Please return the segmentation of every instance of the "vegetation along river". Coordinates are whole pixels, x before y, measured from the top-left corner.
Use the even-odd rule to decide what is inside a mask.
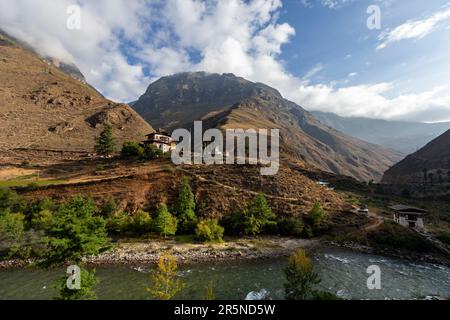
[[[411,262],[382,256],[358,253],[342,249],[326,248],[315,253],[313,258],[315,269],[320,275],[322,279],[321,287],[346,299],[422,299],[428,296],[438,296],[450,299],[450,268],[430,264]],[[286,258],[260,261],[194,265],[180,267],[179,274],[186,284],[184,291],[176,299],[203,299],[206,287],[210,281],[214,282],[216,299],[284,299],[283,284],[285,280],[283,271],[287,263]],[[57,294],[52,287],[53,281],[64,273],[64,270],[10,269],[12,270],[0,270],[0,299],[50,299]],[[140,268],[120,266],[97,267],[97,275],[101,281],[96,290],[99,299],[150,299],[145,289],[150,283],[149,267]],[[372,265],[378,265],[381,269],[381,290],[369,290],[366,284],[368,276],[366,269]]]

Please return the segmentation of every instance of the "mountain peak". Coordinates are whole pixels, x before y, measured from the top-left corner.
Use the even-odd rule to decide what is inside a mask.
[[[204,128],[235,129],[263,129],[279,128],[281,135],[281,148],[284,155],[302,160],[320,169],[335,173],[354,177],[361,180],[377,180],[388,167],[402,157],[397,153],[347,136],[320,123],[308,112],[296,104],[283,98],[277,90],[261,83],[255,83],[233,74],[220,74],[201,72],[182,73],[164,77],[151,84],[144,95],[134,104],[133,108],[155,127],[171,131],[178,128],[191,128],[194,120],[204,120]]]
[[[222,74],[202,72],[184,72],[161,78],[150,85],[143,96],[134,104],[133,108],[145,118],[151,120],[154,127],[164,127],[169,130],[190,126],[194,120],[200,119],[206,114],[227,109],[244,100],[257,97],[264,98],[282,99],[281,94],[275,89],[260,83],[255,83],[229,73]]]

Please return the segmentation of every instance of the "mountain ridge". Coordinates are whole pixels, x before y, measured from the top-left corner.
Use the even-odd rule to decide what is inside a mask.
[[[405,122],[399,121],[392,121],[359,117],[342,117],[333,113],[316,111],[310,112],[321,122],[346,134],[353,137],[399,151],[406,154],[409,154],[417,151],[431,141],[450,129],[450,122],[436,123]]]
[[[281,146],[283,154],[293,158],[302,160],[321,169],[338,174],[351,176],[364,181],[380,179],[383,172],[402,157],[400,153],[349,137],[315,120],[313,116],[300,106],[283,98],[277,90],[264,84],[252,82],[232,74],[213,74],[202,72],[195,73],[183,73],[161,78],[150,85],[146,91],[132,107],[154,126],[164,128],[170,131],[177,128],[190,128],[194,120],[204,120],[208,127],[225,128],[277,128],[281,129]]]
[[[409,155],[404,159],[386,171],[381,182],[389,184],[408,185],[408,184],[417,185],[450,182],[450,130],[449,130],[432,141],[418,151]]]
[[[5,133],[0,139],[0,148],[5,149],[23,148],[81,150],[92,151],[95,138],[106,124],[111,125],[118,144],[128,140],[141,140],[145,135],[154,130],[135,111],[125,104],[116,103],[106,99],[95,89],[42,58],[32,50],[28,50],[3,34],[0,34],[0,130]]]

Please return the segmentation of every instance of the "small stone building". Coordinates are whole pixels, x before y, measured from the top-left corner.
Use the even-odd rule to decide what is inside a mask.
[[[389,207],[394,213],[394,221],[402,226],[406,227],[420,231],[425,229],[424,225],[423,218],[427,213],[426,210],[411,206],[403,205],[397,205]]]

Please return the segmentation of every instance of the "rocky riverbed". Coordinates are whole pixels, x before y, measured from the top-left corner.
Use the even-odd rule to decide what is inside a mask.
[[[229,240],[223,243],[217,244],[205,244],[179,243],[173,240],[154,240],[146,242],[133,242],[121,241],[115,245],[114,249],[109,252],[93,257],[86,258],[85,262],[90,265],[144,265],[156,263],[158,259],[163,253],[168,252],[175,256],[179,264],[188,264],[243,260],[247,260],[270,259],[289,255],[298,248],[304,248],[311,249],[319,244],[319,240],[311,240],[277,237],[265,237],[261,238],[245,238]]]
[[[301,239],[282,237],[270,237],[250,238],[228,239],[223,243],[213,244],[187,243],[181,243],[173,239],[169,239],[165,240],[161,239],[123,239],[118,241],[113,244],[113,248],[109,251],[96,256],[87,257],[84,259],[86,264],[94,266],[109,265],[146,265],[156,263],[162,254],[169,252],[176,257],[177,261],[179,265],[202,263],[227,261],[269,259],[280,257],[288,256],[298,248],[302,248],[311,249],[316,247],[320,244],[320,240],[316,239]],[[12,260],[7,261],[0,261],[0,269],[24,267],[31,264],[34,261]]]

